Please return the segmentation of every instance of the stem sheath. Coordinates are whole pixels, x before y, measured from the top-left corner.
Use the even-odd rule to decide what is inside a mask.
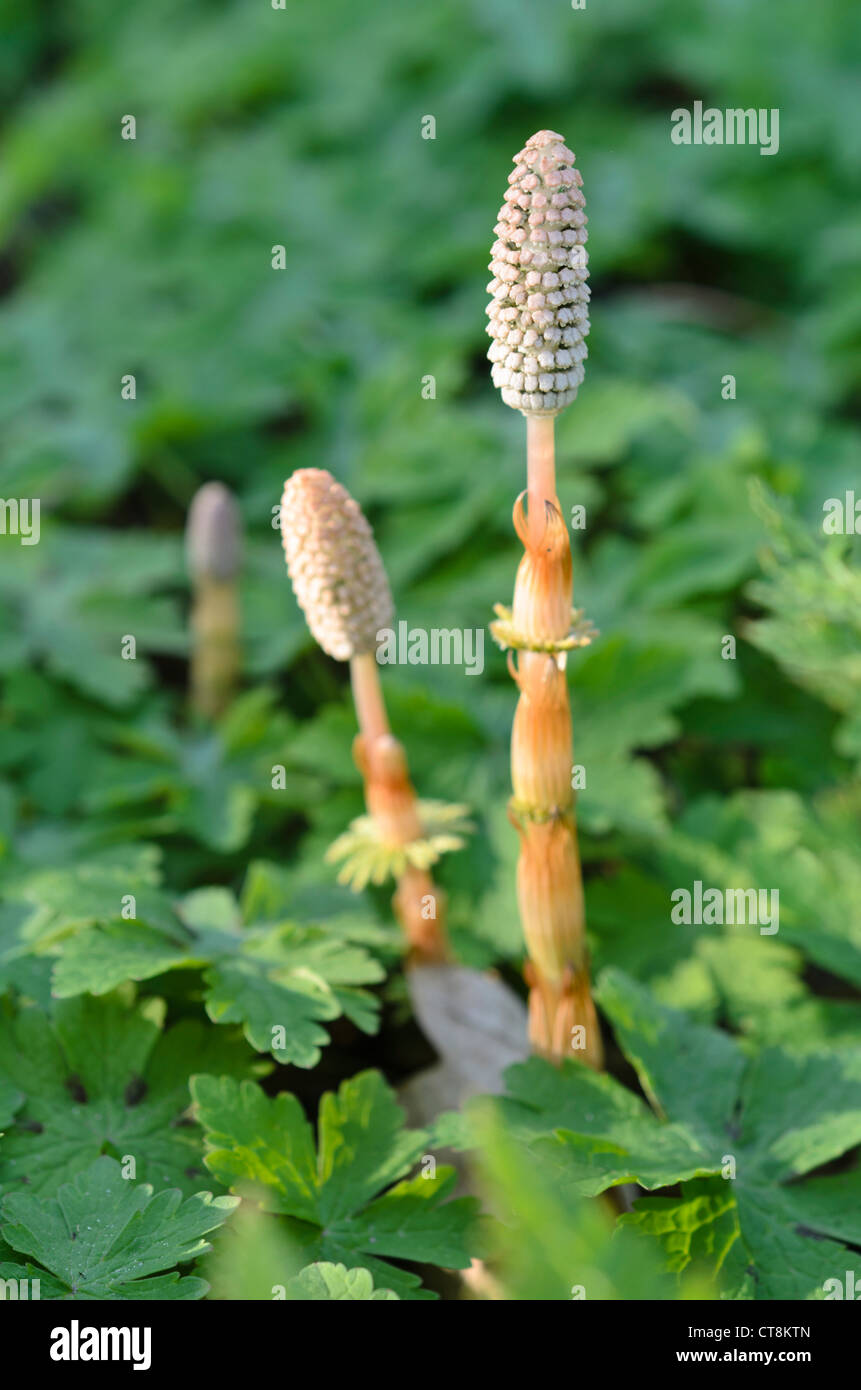
[[[571,772],[573,757],[565,653],[541,650],[541,645],[559,640],[570,623],[572,586],[570,544],[556,495],[553,415],[527,416],[528,510],[525,527],[518,526],[526,554],[518,569],[513,611],[532,648],[521,650],[512,671],[520,692],[512,730],[512,818],[521,840],[517,879],[518,902],[530,962],[526,974],[530,989],[530,1039],[534,1049],[559,1061],[576,1049],[596,1068],[603,1064],[600,1032],[590,992],[585,936],[582,879],[577,842]]]

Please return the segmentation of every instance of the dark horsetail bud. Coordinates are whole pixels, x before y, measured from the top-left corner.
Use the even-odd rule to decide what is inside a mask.
[[[189,509],[186,532],[186,550],[189,573],[193,580],[207,576],[220,580],[233,580],[239,572],[241,554],[241,524],[238,506],[232,492],[221,482],[207,482],[196,492]]]

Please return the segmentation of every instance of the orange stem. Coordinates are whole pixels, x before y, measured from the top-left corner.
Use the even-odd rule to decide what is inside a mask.
[[[582,884],[571,783],[572,747],[565,655],[523,649],[510,669],[520,691],[512,732],[512,817],[521,841],[517,880],[518,903],[530,960],[525,973],[530,986],[529,1029],[532,1048],[556,1060],[578,1054],[598,1069],[603,1063],[600,1031],[591,997],[585,939]],[[527,416],[528,510],[526,525],[515,507],[515,524],[526,551],[518,570],[513,608],[518,628],[537,644],[561,640],[571,622],[571,563],[569,538],[556,495],[553,416]]]
[[[354,760],[363,777],[366,806],[383,836],[394,845],[403,845],[421,837],[422,831],[415,791],[410,780],[406,758],[402,745],[392,736],[380,681],[378,664],[374,653],[363,653],[352,658],[350,663],[352,688],[360,732],[354,743]],[[392,905],[410,943],[414,961],[437,962],[449,957],[445,927],[445,895],[434,883],[429,873],[408,866],[398,881]]]
[[[556,498],[554,417],[550,415],[527,416],[527,451],[529,540],[532,545],[539,544],[545,522],[545,502],[549,501],[559,506]]]
[[[382,736],[391,732],[380,682],[378,665],[374,653],[363,653],[353,657],[350,662],[351,683],[359,728],[363,737],[370,743]]]

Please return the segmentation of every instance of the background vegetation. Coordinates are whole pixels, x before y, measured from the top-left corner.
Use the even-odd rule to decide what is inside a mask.
[[[489,243],[513,154],[536,128],[559,129],[576,152],[587,199],[594,315],[585,385],[558,425],[561,503],[586,505],[588,526],[575,537],[575,596],[602,636],[571,662],[576,757],[588,774],[578,805],[593,962],[621,1042],[619,970],[645,988],[643,1010],[669,1005],[756,1064],[763,1048],[783,1048],[768,1075],[778,1091],[813,1056],[844,1083],[834,1114],[858,1110],[861,987],[861,593],[857,538],[822,535],[823,501],[860,487],[857,427],[861,389],[861,237],[857,95],[861,24],[851,1],[619,0],[574,11],[562,0],[438,0],[434,5],[248,0],[157,0],[122,7],[99,0],[21,6],[2,0],[3,159],[0,171],[0,494],[42,499],[40,545],[0,544],[0,859],[6,896],[0,919],[4,1028],[57,1030],[55,1079],[15,1071],[13,1042],[0,1045],[12,1125],[0,1146],[0,1186],[18,1203],[21,1163],[43,1195],[129,1149],[110,1103],[84,1143],[48,1146],[32,1123],[81,1134],[67,1080],[87,1070],[69,1038],[122,1035],[130,1050],[118,1094],[152,1057],[160,1080],[147,1094],[154,1144],[137,1177],[194,1193],[217,1182],[160,1141],[193,1072],[248,1075],[265,1051],[271,987],[310,965],[324,977],[324,1002],[293,989],[298,1053],[277,1055],[265,1091],[295,1093],[312,1112],[322,1092],[371,1065],[395,1084],[433,1056],[410,1018],[385,894],[352,899],[321,860],[326,846],[362,808],[344,674],[313,648],[291,594],[272,517],[286,475],[300,466],[328,467],[359,499],[373,522],[402,617],[415,626],[482,627],[511,592],[518,553],[510,507],[523,482],[523,423],[491,390],[483,327]],[[505,816],[512,689],[490,639],[482,677],[442,667],[390,668],[385,684],[421,795],[470,802],[477,828],[469,848],[444,865],[456,948],[466,963],[500,966],[516,987],[522,945],[512,889],[516,843]],[[187,594],[181,528],[195,488],[215,477],[237,490],[247,531],[243,579],[244,691],[216,732],[186,716]],[[669,893],[694,881],[780,889],[780,934],[669,924]],[[704,104],[780,109],[780,148],[676,146],[668,138],[672,109]],[[558,1250],[516,1296],[568,1297]],[[861,1136],[849,1122],[805,1166],[850,1155]],[[811,1297],[821,1270],[782,1287],[765,1277],[759,1296]],[[136,894],[142,935],[117,919],[120,895]],[[636,1090],[637,1077],[614,1045],[609,1069]],[[419,1248],[405,1258],[446,1265],[458,1255]],[[136,116],[137,140],[119,139],[123,115]],[[137,377],[137,400],[120,399],[124,374]],[[123,635],[136,636],[137,660],[121,660]],[[287,790],[272,790],[272,765],[285,765]],[[737,637],[737,659],[721,659],[723,635]],[[614,1267],[604,1296],[627,1296]],[[286,271],[270,267],[275,244],[286,246]],[[424,115],[436,117],[436,139],[420,138]],[[191,1259],[181,1242],[162,1270]],[[259,937],[236,941],[240,917]]]

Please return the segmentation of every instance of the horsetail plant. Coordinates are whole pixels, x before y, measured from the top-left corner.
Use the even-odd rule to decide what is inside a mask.
[[[600,1069],[603,1060],[599,1025],[590,992],[582,884],[572,786],[572,731],[566,679],[567,652],[589,643],[595,631],[572,606],[572,560],[567,530],[555,491],[554,417],[575,399],[582,379],[589,323],[584,200],[573,154],[556,132],[540,130],[515,157],[492,248],[489,317],[491,376],[505,403],[520,411],[527,420],[527,488],[514,503],[514,526],[525,552],[517,572],[512,609],[497,604],[492,636],[508,655],[509,671],[520,692],[512,729],[510,817],[521,838],[516,894],[528,952],[529,1029],[532,1048],[557,1060],[579,1047],[589,1064]]]
[[[387,577],[367,519],[351,495],[325,470],[305,469],[296,472],[286,481],[281,504],[281,526],[285,556],[294,592],[315,640],[328,655],[350,664],[351,683],[359,730],[352,753],[363,780],[368,814],[358,818],[330,848],[328,858],[344,861],[338,878],[359,892],[369,881],[379,884],[391,878],[397,883],[393,904],[416,963],[443,962],[449,957],[445,920],[445,896],[428,871],[444,852],[462,848],[466,807],[418,799],[410,779],[404,748],[391,732],[376,661],[379,632],[392,624],[393,606]]]
[[[217,718],[229,704],[237,683],[240,667],[239,644],[239,609],[237,585],[241,551],[241,525],[237,504],[231,491],[220,482],[207,482],[197,491],[190,506],[186,530],[186,559],[192,587],[190,696],[193,709],[205,719]]]

